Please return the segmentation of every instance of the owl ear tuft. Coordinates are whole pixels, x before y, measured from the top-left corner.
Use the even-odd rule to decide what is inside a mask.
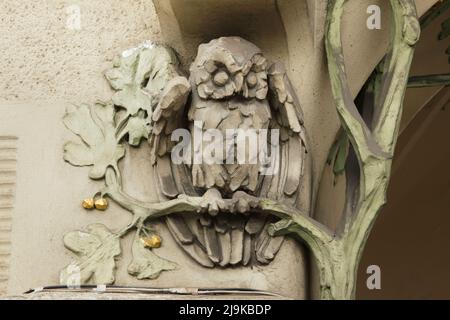
[[[254,68],[253,66],[253,68],[255,72],[259,72],[266,71],[268,67],[268,62],[266,58],[263,55],[259,54],[257,55],[255,55],[252,59]]]
[[[198,69],[194,71],[191,71],[191,73],[195,81],[195,85],[199,85],[206,82],[210,79],[210,74],[203,69]]]

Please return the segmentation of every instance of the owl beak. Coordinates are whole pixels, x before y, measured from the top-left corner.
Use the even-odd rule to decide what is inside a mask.
[[[244,78],[242,72],[240,72],[236,74],[234,78],[234,82],[236,93],[241,92],[241,91],[243,87]]]

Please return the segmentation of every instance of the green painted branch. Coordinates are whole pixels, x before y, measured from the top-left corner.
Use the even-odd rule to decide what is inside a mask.
[[[352,143],[360,165],[360,192],[358,202],[353,206],[346,206],[353,212],[344,215],[348,220],[344,222],[345,226],[341,234],[327,245],[327,250],[314,248],[314,242],[310,246],[319,265],[320,275],[327,278],[321,280],[321,298],[344,299],[354,298],[357,269],[362,252],[375,219],[384,203],[390,175],[391,159],[397,137],[407,79],[413,53],[413,45],[417,42],[420,31],[414,1],[410,0],[390,0],[393,13],[393,24],[390,51],[385,60],[380,91],[376,92],[377,100],[378,116],[375,120],[373,134],[368,128],[357,110],[349,91],[343,57],[340,27],[345,0],[333,0],[329,5],[326,46],[331,84],[337,110],[344,128]],[[289,229],[305,239],[305,235],[296,226]]]
[[[278,217],[282,220],[272,225],[268,231],[272,234],[280,234],[287,230],[294,228],[299,236],[306,241],[306,239],[311,239],[315,243],[320,243],[321,245],[325,245],[334,239],[333,232],[317,221],[303,214],[297,209],[283,205],[273,200],[264,199],[260,201],[260,210],[264,212]],[[286,232],[290,234],[290,231]]]
[[[358,211],[354,218],[348,231],[342,235],[341,239],[346,257],[354,270],[349,270],[356,274],[357,272],[358,264],[362,255],[366,242],[376,218],[386,201],[386,194],[388,186],[388,180],[387,177],[382,180],[374,191],[360,203]]]
[[[342,260],[341,256],[343,251],[340,249],[341,245],[340,241],[336,241],[332,232],[327,227],[308,217],[299,213],[294,209],[288,208],[272,201],[267,200],[261,203],[262,210],[284,219],[270,226],[268,231],[272,235],[296,235],[311,251],[318,267],[320,283],[320,298],[324,300],[338,299],[345,295],[334,291],[343,287],[337,284],[334,267]]]
[[[449,86],[450,84],[450,74],[434,74],[432,75],[418,76],[410,77],[408,83],[408,87],[411,88],[434,87],[439,86]]]
[[[391,66],[389,72],[384,74],[385,82],[388,87],[387,94],[382,106],[380,116],[374,130],[376,140],[386,153],[392,154],[398,137],[398,130],[401,118],[404,96],[414,50],[413,46],[418,40],[420,31],[414,1],[410,0],[391,0],[391,5],[393,12],[394,24],[390,58],[387,62]],[[392,159],[379,160],[359,163],[362,167],[370,169],[364,171],[371,175],[365,177],[366,185],[370,185],[369,193],[360,198],[349,232],[344,236],[349,246],[355,246],[349,250],[360,256],[371,228],[381,208],[386,201],[386,194],[389,181]]]
[[[106,173],[106,187],[102,190],[102,194],[108,196],[119,205],[139,218],[141,222],[149,218],[158,218],[172,213],[191,212],[198,212],[201,208],[201,197],[190,197],[186,196],[160,203],[156,202],[143,202],[135,199],[123,192],[122,187],[117,178],[116,172],[109,167]]]
[[[393,25],[391,37],[391,46],[385,64],[386,68],[383,74],[383,80],[382,91],[384,100],[381,105],[375,107],[380,110],[379,115],[375,120],[373,133],[378,144],[386,154],[392,154],[396,143],[402,110],[405,91],[408,80],[408,76],[414,52],[414,46],[418,41],[420,34],[420,27],[414,2],[411,0],[391,0],[391,6],[393,13]]]
[[[302,224],[287,220],[283,220],[272,225],[269,229],[269,233],[272,235],[294,235],[302,242],[306,245],[311,252],[318,268],[320,284],[320,298],[324,300],[332,300],[337,299],[342,296],[333,290],[340,287],[335,285],[336,284],[335,277],[335,272],[333,269],[335,265],[331,261],[338,261],[343,259],[337,258],[342,251],[339,247],[340,242],[335,240],[331,233],[321,231],[321,228],[318,229],[309,227],[309,228]]]
[[[340,239],[335,237],[332,231],[325,226],[310,218],[300,214],[295,209],[289,208],[272,201],[267,200],[260,205],[263,210],[284,219],[270,226],[269,231],[270,235],[295,235],[310,249],[312,253],[318,268],[320,283],[320,298],[324,300],[333,300],[354,299],[356,279],[357,256],[349,251],[345,246],[348,242],[344,239]]]
[[[383,157],[384,155],[374,140],[370,131],[358,111],[352,97],[348,84],[341,38],[341,23],[344,6],[347,0],[334,0],[329,3],[327,22],[327,35],[325,43],[326,45],[329,71],[333,95],[335,99],[336,107],[342,123],[358,153],[359,157],[364,160],[370,157]]]
[[[390,162],[397,135],[408,72],[404,70],[409,70],[413,52],[412,46],[417,42],[420,29],[418,23],[414,2],[410,0],[391,0],[391,6],[393,13],[393,24],[391,40],[391,49],[384,64],[386,70],[383,74],[383,83],[381,92],[386,93],[380,102],[379,110],[379,117],[375,124],[375,128],[373,136],[365,125],[358,126],[353,124],[362,122],[361,115],[355,113],[356,108],[353,101],[349,98],[342,98],[350,95],[348,86],[342,79],[346,80],[342,46],[340,38],[340,24],[345,0],[336,0],[331,3],[328,20],[327,49],[330,77],[337,109],[344,127],[351,140],[358,158],[361,172],[360,177],[360,204],[355,207],[361,209],[361,204],[374,190],[389,172],[385,165]],[[365,143],[375,144],[377,148],[381,147],[383,156],[376,153],[366,152],[370,149]],[[366,139],[367,134],[375,139]]]
[[[327,30],[326,45],[329,71],[332,90],[337,110],[344,128],[354,148],[356,154],[360,163],[368,163],[375,159],[386,159],[390,157],[388,154],[384,153],[375,140],[371,132],[358,111],[351,95],[346,74],[341,36],[341,25],[344,6],[347,0],[334,0],[329,3],[327,22]],[[366,178],[370,178],[372,174],[369,167],[360,166],[361,172],[360,194],[364,195],[369,194],[371,187],[369,179],[366,183]]]
[[[117,179],[117,175],[114,169],[108,168],[106,175],[106,185],[101,192],[104,196],[106,195],[122,207],[133,214],[135,218],[129,227],[133,227],[137,225],[138,221],[143,222],[149,218],[153,219],[165,216],[174,213],[198,213],[202,211],[202,207],[203,197],[195,197],[182,195],[175,199],[162,202],[143,202],[135,199],[123,192],[121,184]],[[254,210],[259,212],[268,213],[283,219],[287,219],[293,221],[301,226],[315,237],[323,238],[325,242],[332,239],[331,232],[324,226],[294,208],[288,207],[277,202],[267,199],[260,199],[257,206]],[[235,200],[231,199],[224,199],[224,201],[228,201],[230,205],[229,207],[233,209]]]

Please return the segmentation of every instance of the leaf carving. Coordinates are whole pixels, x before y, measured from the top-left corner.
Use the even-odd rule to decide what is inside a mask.
[[[345,172],[345,168],[347,161],[349,145],[349,141],[347,136],[344,130],[340,130],[337,138],[333,144],[327,159],[327,163],[330,165],[333,165],[333,171],[335,176],[341,175]]]
[[[89,173],[89,177],[93,179],[100,179],[104,177],[107,167],[111,166],[117,170],[117,163],[125,154],[125,150],[123,146],[117,142],[116,135],[116,130],[114,118],[115,113],[113,104],[96,103],[93,107],[89,108],[86,104],[71,109],[67,111],[63,119],[65,126],[75,134],[80,137],[82,143],[72,142],[67,142],[64,146],[64,160],[75,166],[93,166]]]
[[[135,116],[139,110],[145,110],[151,117],[152,107],[156,105],[158,101],[158,97],[168,80],[173,76],[176,63],[176,59],[172,51],[164,47],[151,44],[147,44],[137,48],[129,50],[116,58],[113,68],[107,71],[105,75],[112,88],[117,91],[112,98],[114,105],[119,106],[126,109],[128,115]]]
[[[67,233],[64,237],[64,243],[65,247],[75,253],[78,258],[78,262],[73,262],[61,271],[60,280],[60,284],[68,284],[70,279],[74,277],[74,273],[78,273],[80,284],[90,283],[97,284],[110,284],[114,283],[115,259],[121,252],[120,241],[118,237],[112,233],[102,224],[92,224],[87,227],[85,231],[74,231]]]
[[[136,277],[140,280],[145,279],[155,279],[159,276],[162,271],[168,271],[176,269],[176,264],[172,262],[162,258],[155,254],[152,250],[145,248],[138,235],[139,233],[137,231],[133,244],[132,249],[133,259],[131,263],[128,268],[128,273]]]
[[[145,113],[141,110],[136,115],[129,118],[126,125],[124,130],[124,134],[128,134],[128,143],[133,146],[139,146],[142,139],[147,139],[150,133],[151,125],[149,119],[145,117]]]

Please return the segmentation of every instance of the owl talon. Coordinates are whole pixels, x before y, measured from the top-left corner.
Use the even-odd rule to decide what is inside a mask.
[[[259,199],[256,197],[250,195],[245,192],[241,191],[238,191],[233,194],[232,200],[234,201],[237,212],[243,214],[249,214],[251,209],[255,209],[259,207]]]
[[[227,205],[227,204],[218,190],[213,188],[214,189],[209,189],[202,197],[202,201],[200,205],[201,208],[203,213],[208,213],[212,216],[216,216],[219,212],[221,210],[226,210],[228,206]]]
[[[242,214],[244,214],[248,212],[250,208],[249,203],[244,199],[241,198],[237,200],[237,205],[236,207],[238,212]]]

